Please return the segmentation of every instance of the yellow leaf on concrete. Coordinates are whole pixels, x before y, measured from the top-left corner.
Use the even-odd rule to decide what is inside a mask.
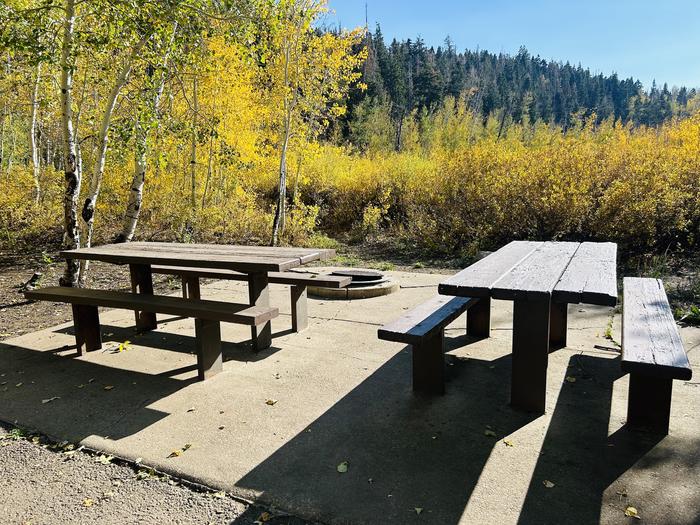
[[[566,376],[565,380],[570,383],[575,383],[577,379],[575,378],[577,377],[570,376]]]
[[[114,387],[113,385],[108,385],[103,388],[105,391],[109,391],[115,388]]]
[[[551,488],[555,487],[555,484],[552,482],[548,480],[544,480],[543,483],[543,485],[547,488]]]
[[[340,473],[345,473],[348,471],[348,467],[349,465],[347,461],[342,461],[337,467],[337,471]]]
[[[625,516],[630,517],[637,519],[641,519],[636,508],[632,506],[628,506],[625,510]]]
[[[267,401],[266,399],[266,404],[270,406],[274,406],[278,401],[275,399],[268,399]]]
[[[503,440],[503,443],[508,447],[514,447],[514,443],[512,441],[508,440]]]
[[[417,515],[420,515],[422,513],[423,509],[424,508],[415,507],[417,508],[414,508],[415,511]]]
[[[94,501],[90,498],[85,498],[83,502],[83,506],[86,507],[90,507],[93,505]]]

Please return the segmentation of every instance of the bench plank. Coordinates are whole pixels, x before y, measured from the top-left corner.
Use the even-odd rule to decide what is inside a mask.
[[[690,380],[692,376],[692,371],[661,280],[655,279],[626,277],[623,283],[624,304],[623,311],[622,354],[621,366],[623,371],[673,379]]]
[[[268,273],[268,278],[269,282],[275,284],[298,285],[308,285],[331,288],[343,288],[350,284],[351,277],[325,275],[289,271],[291,272],[272,272]],[[204,268],[190,268],[171,266],[163,266],[160,265],[152,267],[152,273],[161,274],[183,276],[193,276],[203,278],[244,281],[249,279],[247,274],[229,270],[220,270]]]
[[[573,304],[581,303],[608,306],[616,306],[618,295],[616,273],[617,247],[616,243],[601,243],[583,242],[578,248],[554,289],[552,296],[553,302]]]
[[[499,250],[480,260],[442,282],[438,289],[439,294],[471,297],[490,297],[492,285],[510,271],[541,246],[543,242],[523,241],[513,241]]]
[[[545,300],[551,297],[551,293],[562,275],[579,245],[575,242],[549,242],[541,245],[526,258],[508,272],[492,286],[492,297],[499,299],[514,300],[518,299],[535,300]]]
[[[455,319],[479,299],[467,297],[452,297],[437,295],[416,307],[400,318],[384,326],[378,330],[378,338],[385,340],[413,344],[419,344]]]
[[[33,300],[43,300],[93,306],[133,310],[182,316],[254,326],[264,323],[278,316],[278,308],[264,307],[216,301],[185,299],[178,297],[147,295],[101,290],[60,287],[49,287],[25,292],[25,298]]]

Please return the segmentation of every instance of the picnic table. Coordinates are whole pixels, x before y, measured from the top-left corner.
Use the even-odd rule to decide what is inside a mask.
[[[117,264],[129,264],[130,270],[132,292],[145,295],[153,295],[152,265],[162,265],[191,268],[202,268],[237,271],[248,275],[250,306],[269,307],[269,273],[286,271],[317,260],[328,258],[334,255],[334,250],[285,247],[270,247],[227,245],[191,244],[164,242],[129,242],[63,251],[61,255],[67,259],[93,260]],[[272,337],[270,320],[251,327],[253,345],[256,350],[264,349],[271,346]],[[136,311],[136,327],[142,331],[156,329],[156,313]]]
[[[493,298],[514,301],[513,322],[511,405],[534,412],[545,413],[546,377],[549,350],[566,345],[567,313],[568,304],[587,304],[613,306],[617,305],[616,244],[588,242],[548,242],[514,241],[439,284],[438,293],[445,295],[480,298],[488,303]]]

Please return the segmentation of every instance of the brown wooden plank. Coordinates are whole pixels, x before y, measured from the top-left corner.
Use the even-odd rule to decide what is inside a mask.
[[[246,255],[261,257],[285,258],[292,257],[299,258],[304,263],[329,258],[335,255],[335,250],[307,248],[228,245],[183,243],[149,242],[133,242],[122,245],[103,245],[107,246],[119,246],[124,249],[170,251],[204,253],[215,255],[233,255],[237,256]]]
[[[377,331],[380,339],[411,344],[420,344],[423,340],[431,337],[436,331],[440,330],[477,302],[478,298],[453,297],[437,295],[416,307],[398,319],[384,326]]]
[[[248,284],[249,298],[250,304],[259,307],[267,308],[270,304],[268,278],[267,273],[261,272],[259,273],[254,273],[249,276]],[[263,323],[259,323],[251,327],[251,336],[253,347],[255,351],[265,350],[271,346],[272,342],[271,321]]]
[[[556,302],[574,304],[582,303],[609,306],[616,306],[618,294],[616,269],[617,265],[617,245],[613,243],[603,243],[585,242],[580,245],[553,291],[552,300]]]
[[[352,278],[342,276],[322,275],[309,273],[289,271],[291,272],[272,272],[268,273],[269,282],[275,284],[282,284],[302,286],[315,286],[331,288],[343,288],[350,284]],[[159,265],[153,267],[153,273],[183,276],[188,275],[197,276],[201,278],[206,278],[243,281],[249,279],[247,274],[230,270],[220,270],[204,268],[189,268],[170,266],[163,266]]]
[[[510,271],[543,244],[542,242],[520,241],[514,241],[444,281],[439,285],[438,292],[444,295],[452,295],[470,297],[490,297],[493,284]]]
[[[300,266],[301,262],[299,258],[293,257],[284,257],[276,258],[270,257],[222,255],[213,256],[205,253],[190,253],[150,250],[146,248],[142,250],[132,249],[123,249],[116,245],[64,251],[60,254],[67,259],[78,259],[95,260],[119,264],[155,264],[176,266],[216,268],[236,270],[246,272],[273,271],[283,271]]]
[[[686,353],[665,292],[662,281],[657,279],[628,277],[623,280],[623,298],[622,357],[621,365],[623,371],[673,379],[690,380],[692,376],[692,370]]]
[[[513,300],[517,299],[536,300],[544,300],[550,297],[552,292],[577,249],[579,244],[574,242],[547,242],[542,244],[528,256],[522,260],[495,283],[491,286],[491,296],[497,299]]]
[[[185,299],[177,297],[155,295],[151,296],[121,292],[80,288],[50,287],[25,292],[25,298],[33,300],[42,300],[69,303],[80,305],[91,305],[112,308],[134,310],[190,317],[248,325],[253,326],[267,322],[278,315],[278,308],[265,307],[217,301]]]

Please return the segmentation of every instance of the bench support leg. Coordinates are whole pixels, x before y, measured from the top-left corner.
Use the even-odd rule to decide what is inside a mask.
[[[195,319],[195,327],[197,358],[198,376],[200,380],[204,380],[217,374],[222,371],[222,351],[220,325],[219,321],[213,321],[201,319]]]
[[[441,329],[433,336],[425,340],[419,345],[413,345],[412,349],[413,391],[421,393],[435,395],[443,395],[445,391],[444,380],[445,371],[444,352],[444,331]]]
[[[183,298],[190,299],[197,299],[197,300],[201,298],[199,277],[193,276],[188,275],[186,276],[182,276],[182,282]]]
[[[250,304],[258,306],[269,307],[269,291],[268,276],[266,272],[260,273],[251,273],[249,276],[249,292]],[[272,343],[271,330],[271,322],[268,321],[260,325],[251,327],[251,335],[253,348],[256,352],[270,347]]]
[[[479,338],[486,338],[490,337],[490,326],[491,298],[486,296],[485,298],[481,298],[474,304],[470,308],[467,313],[467,334]]]
[[[633,427],[640,427],[655,433],[663,435],[668,434],[672,391],[672,379],[646,376],[632,373],[630,375],[627,423]]]
[[[97,306],[79,305],[74,304],[72,307],[77,351],[79,355],[83,355],[87,351],[92,351],[102,349],[102,344],[101,333],[98,310]]]
[[[513,337],[512,368],[511,405],[520,409],[541,414],[545,413],[546,391],[546,381],[549,345],[550,305],[549,299],[537,301],[519,300],[515,299],[514,304]]]
[[[563,348],[567,346],[567,329],[568,307],[568,303],[556,303],[552,302],[550,312],[550,351]]]
[[[300,332],[308,327],[307,298],[307,286],[291,286],[290,294],[291,298],[292,331],[296,332]]]
[[[152,274],[150,265],[138,264],[130,264],[131,284],[133,294],[134,293],[153,295],[153,289]],[[146,331],[157,329],[156,314],[151,312],[143,312],[135,311],[136,329],[141,332]]]

